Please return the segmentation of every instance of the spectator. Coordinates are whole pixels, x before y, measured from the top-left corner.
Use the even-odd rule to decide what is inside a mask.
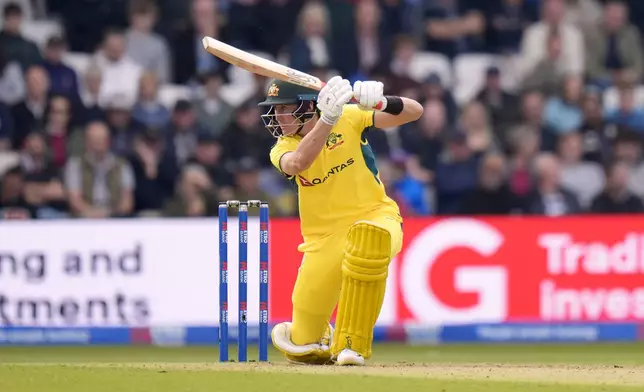
[[[424,82],[422,86],[422,95],[420,99],[421,102],[428,100],[434,100],[442,102],[446,110],[447,120],[448,124],[455,125],[457,118],[459,109],[451,91],[445,88],[440,77],[437,73],[431,73]]]
[[[8,170],[0,180],[0,219],[30,219],[34,217],[35,213],[33,209],[24,198],[24,177],[20,167],[15,167]]]
[[[262,126],[261,117],[261,113],[257,105],[250,101],[243,104],[236,110],[232,124],[223,132],[222,141],[226,158],[231,160],[235,160],[244,156],[252,158],[263,168],[272,167],[267,152],[276,141],[269,132]]]
[[[152,0],[131,0],[129,10],[130,26],[125,35],[126,52],[129,57],[146,70],[155,73],[160,83],[167,83],[171,82],[170,58],[170,52],[165,39],[153,31],[155,25],[157,21],[158,12],[157,8]]]
[[[485,156],[482,161],[479,170],[478,184],[477,188],[470,192],[464,200],[459,211],[460,214],[473,215],[506,215],[512,213],[518,209],[517,201],[507,185],[506,180],[507,170],[505,158],[501,155],[496,153],[492,153]]]
[[[582,100],[583,123],[580,129],[582,135],[583,155],[583,160],[603,164],[609,156],[609,152],[612,141],[616,135],[612,131],[612,127],[607,127],[603,117],[601,92],[596,88],[588,88],[584,93]]]
[[[628,186],[630,170],[629,166],[625,163],[619,162],[614,162],[608,167],[606,172],[607,180],[605,190],[592,201],[591,212],[605,214],[623,214],[644,213],[644,206],[641,200],[628,190]]]
[[[472,101],[464,107],[460,120],[460,124],[466,135],[468,148],[476,155],[481,155],[491,151],[498,150],[500,145],[492,128],[488,114],[485,108],[480,102]]]
[[[625,127],[644,134],[644,108],[636,104],[635,95],[635,87],[631,85],[625,85],[619,88],[619,104],[618,108],[608,110],[605,116],[606,123],[621,127]]]
[[[139,83],[139,98],[132,110],[132,118],[139,123],[147,127],[160,129],[166,126],[170,120],[170,112],[164,105],[159,102],[158,97],[158,80],[155,73],[149,72],[145,72],[142,76]]]
[[[429,7],[425,13],[427,39],[426,44],[426,50],[440,53],[450,58],[454,58],[457,54],[479,51],[484,49],[483,40],[486,22],[484,16],[479,9],[471,6],[467,3],[456,0],[437,0]]]
[[[67,97],[62,95],[55,95],[51,97],[45,110],[43,130],[45,132],[46,142],[49,147],[49,158],[52,165],[55,169],[62,169],[66,163],[69,156],[81,155],[83,150],[83,133],[81,129],[76,129],[71,120],[73,117],[72,107],[71,103]]]
[[[15,105],[12,110],[15,129],[12,142],[14,147],[18,149],[22,147],[24,139],[28,133],[42,126],[47,105],[48,100],[49,80],[47,73],[42,66],[33,66],[26,70],[26,77],[25,75],[27,90],[25,100]]]
[[[95,50],[98,43],[103,39],[103,35],[106,30],[115,26],[123,27],[127,24],[125,0],[110,0],[106,1],[86,0],[75,0],[71,1],[63,0],[47,0],[47,7],[51,11],[61,16],[65,31],[65,35],[69,41],[71,51],[76,52],[89,53]]]
[[[267,1],[257,1],[257,14],[262,16],[258,22],[256,18],[251,18],[251,22],[258,26],[254,33],[259,37],[257,49],[276,57],[286,51],[292,37],[296,36],[297,20],[300,12],[306,1],[298,0],[271,0]],[[272,34],[265,34],[268,30]],[[350,13],[347,17],[349,19]],[[230,11],[232,12],[232,6]]]
[[[163,180],[167,187],[173,185],[179,175],[181,166],[185,163],[194,155],[197,144],[197,135],[203,133],[196,123],[194,110],[190,102],[184,100],[180,100],[175,104],[170,123],[164,131],[165,139],[165,148],[161,163],[163,175]]]
[[[163,146],[163,137],[159,131],[148,129],[134,137],[134,143],[133,154],[129,156],[129,162],[132,168],[135,180],[136,186],[134,193],[134,211],[140,214],[153,214],[155,211],[160,212],[164,206],[164,202],[173,195],[173,191],[172,187],[166,187],[162,180],[163,176],[159,173],[160,167],[160,162]]]
[[[66,41],[62,37],[54,36],[48,40],[44,53],[44,67],[48,73],[50,81],[50,93],[65,95],[74,102],[79,102],[79,89],[76,72],[62,61],[64,53],[67,49]]]
[[[587,209],[595,196],[600,193],[605,183],[604,172],[599,164],[592,162],[587,162],[582,160],[583,153],[582,138],[581,134],[577,132],[573,132],[560,136],[558,152],[561,164],[561,185],[565,188],[574,193],[578,200],[583,210]]]
[[[492,66],[487,69],[486,74],[485,83],[483,87],[476,96],[476,100],[484,105],[491,117],[492,124],[496,130],[503,129],[513,122],[518,120],[516,113],[518,113],[518,98],[514,95],[504,90],[501,85],[500,69],[496,66]]]
[[[487,12],[486,37],[487,47],[491,52],[501,54],[515,54],[519,52],[522,38],[525,29],[539,18],[534,2],[527,0],[496,0],[489,3]]]
[[[81,93],[81,100],[83,107],[82,122],[86,123],[94,121],[104,121],[106,116],[105,112],[101,106],[100,96],[102,83],[103,83],[102,72],[98,66],[90,66],[84,76],[84,87]]]
[[[427,101],[424,105],[424,110],[423,115],[419,121],[403,125],[399,130],[399,135],[403,149],[411,154],[408,164],[412,177],[425,183],[427,183],[433,179],[437,163],[438,157],[442,150],[442,139],[448,131],[445,109],[441,102],[431,101]]]
[[[412,60],[418,49],[415,41],[411,36],[401,35],[402,36],[397,36],[393,44],[393,51],[391,60],[389,64],[389,71],[396,77],[402,79],[410,78],[410,65]],[[400,86],[396,89],[400,90]]]
[[[566,0],[566,12],[565,17],[566,21],[576,26],[579,30],[585,34],[589,31],[596,28],[597,24],[601,23],[602,12],[602,8],[597,0]],[[603,2],[606,0],[600,0]]]
[[[175,195],[164,203],[163,215],[169,217],[192,217],[215,216],[217,215],[218,200],[216,195],[212,193],[210,180],[206,172],[199,170],[186,170],[181,174]]]
[[[45,175],[49,176],[53,176],[57,173],[55,169],[51,164],[51,160],[48,151],[46,140],[46,136],[43,132],[35,131],[29,134],[25,140],[24,146],[20,153],[20,167],[23,173],[28,176],[34,175],[39,176]]]
[[[627,7],[622,1],[610,0],[604,5],[603,23],[600,27],[591,29],[586,36],[586,56],[588,64],[588,76],[601,86],[612,85],[617,80],[625,79],[640,81],[644,70],[644,56],[640,33],[635,26],[628,24]],[[613,75],[619,75],[616,79]]]
[[[20,163],[23,173],[25,173],[25,185],[24,189],[25,201],[35,210],[37,218],[58,217],[66,217],[63,212],[67,210],[66,195],[61,181],[58,175],[58,170],[51,164],[51,160],[47,155],[46,137],[43,133],[37,132],[33,132],[27,136],[24,147],[20,154]]]
[[[184,84],[193,81],[194,76],[213,71],[224,71],[227,67],[227,63],[201,49],[203,48],[201,41],[205,35],[214,38],[225,39],[220,32],[220,19],[216,9],[216,2],[213,0],[194,0],[191,5],[191,23],[187,23],[185,28],[178,32],[172,45],[174,62],[173,70],[174,74],[174,82]]]
[[[144,126],[134,119],[131,112],[132,108],[128,100],[120,96],[116,96],[105,101],[106,117],[106,122],[111,134],[111,151],[115,154],[121,157],[127,157],[132,154],[135,136],[143,130]]]
[[[536,185],[535,190],[527,202],[526,209],[526,213],[542,215],[553,217],[581,213],[581,208],[577,199],[573,193],[562,187],[560,177],[560,166],[557,157],[550,153],[544,153],[535,158],[535,165]]]
[[[69,202],[72,211],[77,217],[90,218],[125,217],[130,215],[133,209],[133,192],[135,185],[132,170],[127,161],[115,155],[110,152],[110,133],[106,125],[100,122],[93,122],[88,124],[85,133],[85,152],[83,156],[71,158],[67,164],[64,175],[65,186],[68,192]]]
[[[369,75],[376,66],[381,63],[386,63],[389,61],[390,49],[392,43],[390,36],[384,34],[380,26],[383,19],[382,10],[376,0],[359,1],[355,7],[355,50],[348,50],[341,56],[334,58],[336,63],[341,63],[356,56],[354,66],[345,66],[344,69],[352,74],[357,71],[362,75]],[[341,40],[347,40],[345,36]]]
[[[213,194],[221,200],[230,199],[234,199],[234,193],[233,189],[234,181],[231,172],[224,166],[222,146],[218,138],[203,132],[198,135],[198,143],[193,156],[189,158],[184,167],[183,171],[190,171],[195,170],[202,171],[207,174],[208,178],[209,187]]]
[[[559,94],[562,85],[566,76],[566,70],[563,66],[562,53],[562,38],[558,31],[551,31],[546,40],[546,55],[535,64],[525,75],[521,83],[524,90],[539,90],[546,96]]]
[[[307,73],[312,67],[327,67],[332,65],[331,53],[328,39],[329,27],[329,19],[328,10],[322,1],[315,1],[307,2],[302,9],[298,18],[297,26],[297,34],[290,47],[290,66]]]
[[[108,100],[117,95],[121,96],[131,105],[134,103],[138,94],[138,84],[144,69],[125,53],[125,37],[122,31],[114,28],[107,31],[103,42],[99,51],[95,54],[94,59],[95,63],[101,71],[102,75],[102,79],[100,95],[100,103],[104,100]]]
[[[544,115],[545,125],[559,135],[568,132],[579,129],[582,124],[583,116],[581,109],[581,103],[583,84],[581,77],[570,75],[565,78],[561,97],[553,97],[548,100],[544,109]]]
[[[447,136],[447,140],[445,152],[436,165],[435,179],[434,183],[435,187],[437,210],[437,214],[444,215],[457,213],[461,208],[463,202],[466,197],[476,186],[479,160],[472,152],[467,143],[467,135],[458,129]]]
[[[25,96],[25,83],[23,75],[23,71],[19,63],[8,58],[4,52],[4,50],[0,45],[0,103],[9,105],[13,105],[23,100]]]
[[[544,107],[544,99],[542,94],[536,91],[528,91],[523,94],[521,100],[521,120],[517,125],[510,128],[503,133],[502,143],[508,151],[512,145],[513,147],[517,138],[517,134],[523,129],[529,133],[533,133],[537,136],[540,148],[544,150],[554,151],[556,147],[556,137],[553,130],[549,126],[545,124],[543,115]]]
[[[391,160],[383,159],[378,160],[379,178],[385,187],[387,194],[395,200],[401,211],[402,217],[429,215],[431,212],[428,192],[423,182],[412,177],[406,170],[406,166],[409,159],[408,154],[403,151],[397,151],[392,153]]]
[[[197,122],[200,126],[212,134],[218,136],[231,124],[234,112],[234,108],[221,98],[220,89],[224,82],[224,77],[220,72],[212,71],[202,76],[202,82],[204,89],[204,96],[194,102],[196,113]],[[266,90],[262,89],[261,94],[264,95]]]
[[[0,101],[0,152],[10,150],[12,146],[12,143],[14,131],[14,123],[10,107]]]
[[[9,61],[16,61],[25,70],[34,65],[41,65],[43,60],[39,49],[35,43],[23,37],[21,32],[23,17],[23,12],[21,7],[16,3],[7,3],[4,8],[2,30],[0,33],[0,50],[3,51]]]
[[[552,34],[558,34],[561,38],[561,55],[557,62],[557,68],[567,75],[583,76],[585,67],[583,36],[578,28],[564,20],[565,12],[564,0],[543,0],[542,5],[542,19],[529,27],[524,33],[521,46],[521,70],[524,75],[530,74],[540,62],[547,57],[547,39]]]
[[[541,140],[539,131],[529,127],[525,126],[515,130],[510,141],[509,148],[510,156],[508,180],[510,189],[521,205],[532,191],[534,186],[532,172],[533,161],[539,152],[539,148]]]
[[[234,167],[234,175],[235,194],[234,198],[237,200],[267,200],[272,207],[271,210],[271,216],[294,216],[296,203],[293,194],[289,193],[290,198],[279,197],[275,198],[261,188],[260,175],[261,168],[258,162],[252,157],[240,157]]]
[[[611,161],[619,161],[627,164],[632,168],[633,168],[642,162],[642,139],[641,135],[626,129],[621,129],[614,141],[612,151],[613,153]]]

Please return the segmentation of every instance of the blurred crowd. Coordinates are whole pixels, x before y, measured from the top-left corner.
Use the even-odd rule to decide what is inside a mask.
[[[210,36],[325,79],[338,73],[351,80],[383,80],[386,94],[410,96],[423,104],[425,111],[420,121],[394,129],[371,129],[367,138],[378,160],[380,177],[405,216],[452,214],[536,214],[554,216],[583,213],[644,213],[644,165],[641,154],[644,131],[644,42],[644,0],[281,0],[0,0],[3,15],[0,36],[0,219],[51,219],[67,217],[196,216],[216,215],[218,200],[268,200],[273,216],[297,216],[297,190],[271,167],[267,154],[275,140],[263,126],[257,102],[263,98],[267,80],[230,66],[202,50],[201,37]]]

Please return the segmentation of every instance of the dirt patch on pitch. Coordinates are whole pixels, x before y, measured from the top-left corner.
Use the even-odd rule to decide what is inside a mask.
[[[607,366],[585,365],[518,365],[496,364],[470,364],[466,365],[426,364],[405,363],[381,365],[372,365],[364,367],[314,366],[293,365],[281,363],[249,363],[245,364],[233,363],[133,363],[129,364],[119,363],[117,364],[104,364],[64,365],[74,367],[108,367],[119,368],[123,367],[153,370],[178,371],[245,371],[341,375],[362,375],[392,377],[414,377],[438,379],[504,381],[573,384],[631,386],[644,386],[644,366]],[[60,364],[39,364],[55,366]],[[35,366],[31,362],[28,366]]]

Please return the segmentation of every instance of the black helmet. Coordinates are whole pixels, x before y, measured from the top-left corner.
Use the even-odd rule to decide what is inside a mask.
[[[277,116],[274,105],[298,105],[296,109],[291,113],[287,114],[280,114],[280,116],[289,116],[293,117],[293,125],[299,127],[295,133],[299,132],[304,124],[312,119],[316,112],[316,108],[309,112],[310,103],[316,101],[318,92],[313,89],[282,81],[274,78],[270,83],[266,95],[266,99],[258,104],[261,107],[269,107],[266,113],[262,115],[262,119],[266,128],[276,137],[282,136],[283,132],[277,120]]]

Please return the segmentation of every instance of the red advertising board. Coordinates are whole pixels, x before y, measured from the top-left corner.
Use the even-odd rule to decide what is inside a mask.
[[[571,218],[495,218],[473,219],[454,218],[436,219],[406,219],[404,230],[405,238],[403,250],[392,263],[385,302],[379,324],[411,323],[432,324],[520,321],[644,321],[644,217],[587,217]],[[298,221],[276,221],[272,221],[271,319],[275,321],[291,319],[291,292],[302,256],[296,249],[301,241]]]

